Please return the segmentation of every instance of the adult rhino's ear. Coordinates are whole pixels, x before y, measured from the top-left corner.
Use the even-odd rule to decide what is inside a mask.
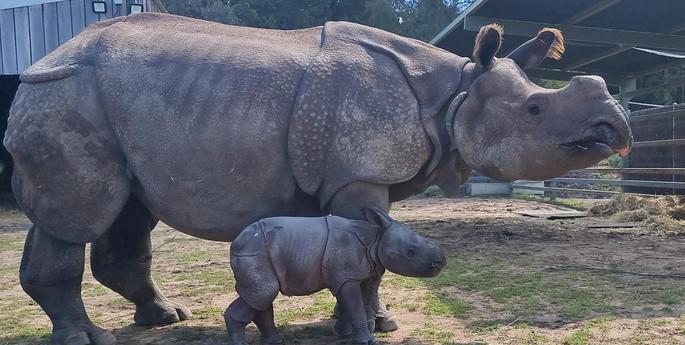
[[[368,222],[377,226],[383,229],[389,228],[392,224],[392,220],[386,212],[377,207],[364,207],[363,210],[365,216]]]
[[[495,24],[489,24],[481,28],[476,38],[473,54],[474,61],[480,66],[487,69],[492,63],[501,46],[503,30],[502,26]]]
[[[549,28],[544,28],[539,32],[537,36],[523,44],[506,57],[515,61],[517,65],[524,69],[532,68],[537,66],[547,57],[557,60],[560,59],[565,50],[564,43],[564,38],[560,30]]]

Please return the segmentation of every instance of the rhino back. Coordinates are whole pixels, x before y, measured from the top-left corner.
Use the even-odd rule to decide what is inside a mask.
[[[288,121],[299,82],[310,59],[320,48],[320,28],[291,31],[279,31],[237,27],[162,14],[141,14],[104,24],[78,38],[69,46],[48,59],[36,69],[58,71],[61,63],[79,72],[79,64],[93,65],[98,95],[113,132],[125,157],[129,173],[135,180],[134,191],[159,218],[178,229],[199,237],[230,241],[246,225],[258,219],[276,214],[288,214],[297,188],[288,164],[286,148]],[[79,46],[89,53],[77,52]]]

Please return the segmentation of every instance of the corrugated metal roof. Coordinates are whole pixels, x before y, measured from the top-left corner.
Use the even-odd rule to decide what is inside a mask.
[[[664,68],[678,66],[685,63],[685,0],[659,0],[655,1],[629,0],[478,0],[434,38],[431,43],[463,56],[470,56],[477,31],[480,26],[487,23],[498,23],[504,26],[504,40],[501,56],[506,54],[527,40],[543,27],[557,27],[564,32],[567,47],[565,56],[559,61],[546,61],[541,67],[529,72],[530,76],[545,77],[552,79],[566,79],[579,74],[599,74],[614,83]]]

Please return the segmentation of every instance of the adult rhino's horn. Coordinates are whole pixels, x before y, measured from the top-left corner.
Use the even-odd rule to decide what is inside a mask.
[[[536,67],[546,58],[551,58],[557,60],[561,58],[565,50],[563,35],[560,30],[551,28],[543,28],[535,37],[520,46],[506,57],[515,61],[521,68],[526,69]]]

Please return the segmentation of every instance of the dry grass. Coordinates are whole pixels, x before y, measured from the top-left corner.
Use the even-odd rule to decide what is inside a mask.
[[[606,235],[587,231],[584,226],[567,221],[551,221],[520,217],[512,212],[523,209],[551,207],[540,203],[508,199],[420,199],[396,204],[391,215],[439,242],[449,255],[449,266],[435,279],[416,279],[387,274],[381,289],[382,297],[402,325],[397,332],[379,336],[385,345],[527,344],[574,345],[607,344],[685,344],[685,282],[667,275],[685,275],[682,264],[685,238],[673,237],[666,241],[655,236]],[[195,313],[191,319],[175,325],[148,328],[132,326],[133,306],[94,280],[86,266],[83,294],[88,312],[97,324],[112,330],[123,345],[227,345],[222,312],[235,296],[226,244],[196,239],[161,225],[153,232],[154,262],[153,275],[170,299],[185,304]],[[44,345],[50,330],[49,320],[18,286],[17,273],[27,221],[0,217],[0,344]],[[275,304],[277,322],[290,344],[313,345],[343,343],[331,334],[329,317],[335,300],[327,291],[310,296],[278,298]],[[603,267],[609,270],[550,270],[561,265]],[[630,272],[663,273],[663,278],[634,276]],[[255,327],[250,327],[250,337],[258,344]]]
[[[609,217],[613,220],[619,222],[641,222],[638,231],[642,233],[665,235],[674,235],[685,234],[685,199],[679,196],[644,197],[628,194],[621,194],[607,202],[601,202],[594,205],[588,210],[591,215]]]

